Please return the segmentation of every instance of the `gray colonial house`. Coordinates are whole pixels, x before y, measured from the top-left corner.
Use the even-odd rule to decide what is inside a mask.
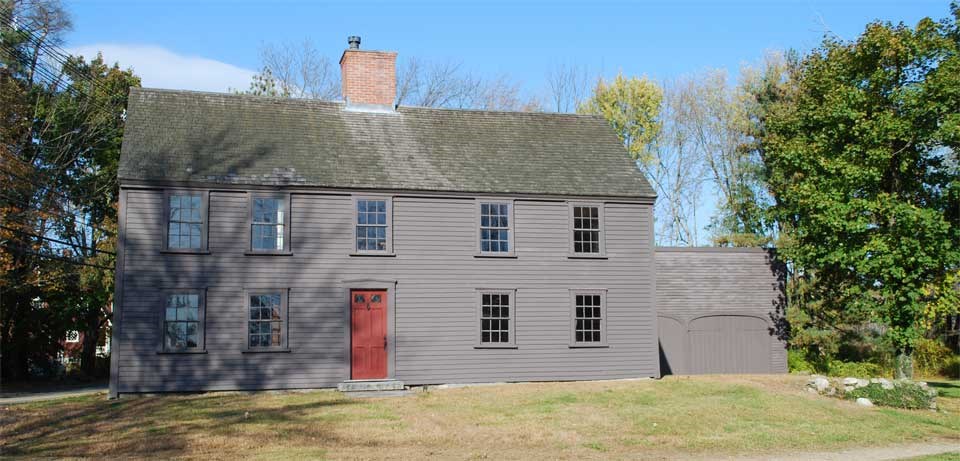
[[[131,89],[119,171],[121,185],[111,395],[143,392],[315,388],[374,383],[381,388],[415,384],[659,377],[663,373],[784,371],[785,359],[775,317],[783,282],[764,250],[656,250],[653,244],[653,190],[604,120],[594,116],[395,107],[395,53],[360,50],[357,38],[341,57],[344,102],[331,102],[150,89]]]

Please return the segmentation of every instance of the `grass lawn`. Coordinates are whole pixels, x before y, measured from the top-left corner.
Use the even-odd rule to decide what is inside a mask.
[[[68,457],[299,458],[380,458],[409,459],[427,457],[470,459],[534,458],[551,459],[663,457],[668,458],[756,455],[931,440],[960,441],[960,399],[942,399],[948,412],[912,411],[860,407],[845,401],[811,395],[804,390],[804,376],[716,376],[634,381],[521,384],[433,390],[402,398],[348,399],[333,391],[247,394],[225,393],[135,398],[107,401],[101,395],[0,408],[0,452],[3,456]]]

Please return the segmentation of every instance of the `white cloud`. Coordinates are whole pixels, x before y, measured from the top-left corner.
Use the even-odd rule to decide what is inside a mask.
[[[154,88],[181,89],[220,92],[226,92],[228,88],[243,89],[248,88],[251,78],[256,72],[223,62],[196,56],[184,56],[158,46],[101,43],[71,47],[66,50],[72,54],[84,56],[88,60],[101,51],[107,63],[118,62],[123,69],[131,67],[142,80],[142,86]]]

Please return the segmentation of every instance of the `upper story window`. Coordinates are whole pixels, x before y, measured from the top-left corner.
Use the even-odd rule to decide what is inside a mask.
[[[572,346],[606,346],[606,302],[604,290],[572,290],[571,294],[572,302]]]
[[[202,349],[203,329],[203,299],[202,292],[196,291],[182,291],[170,293],[166,296],[162,325],[163,337],[162,349],[169,352],[186,351],[193,351]]]
[[[286,336],[287,326],[287,294],[285,290],[260,290],[247,292],[248,328],[248,338],[247,342],[248,350],[277,349],[285,348],[287,344]]]
[[[479,202],[479,242],[481,255],[504,256],[513,254],[514,247],[513,242],[513,204],[509,202]]]
[[[572,254],[577,255],[602,256],[604,252],[603,219],[602,206],[598,204],[597,205],[571,204],[572,231]]]
[[[168,191],[165,195],[166,218],[164,249],[170,251],[197,252],[206,250],[207,237],[206,220],[207,193],[202,191]]]
[[[80,341],[79,331],[75,330],[68,330],[66,333],[65,342],[70,343],[76,343]]]
[[[289,195],[271,196],[262,196],[252,195],[250,206],[250,251],[257,253],[279,253],[288,252],[290,248],[289,235],[289,223],[290,219],[289,206]]]
[[[391,201],[386,198],[358,198],[355,202],[355,252],[360,253],[388,253],[392,252],[391,232],[390,228],[392,219]]]
[[[514,306],[515,290],[485,290],[479,290],[480,301],[479,306],[479,335],[478,347],[511,347],[515,345],[515,311]]]

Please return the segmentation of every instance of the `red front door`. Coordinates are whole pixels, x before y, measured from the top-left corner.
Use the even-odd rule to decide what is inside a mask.
[[[387,329],[386,325],[387,295],[386,290],[351,290],[351,379],[379,379],[387,377]]]

